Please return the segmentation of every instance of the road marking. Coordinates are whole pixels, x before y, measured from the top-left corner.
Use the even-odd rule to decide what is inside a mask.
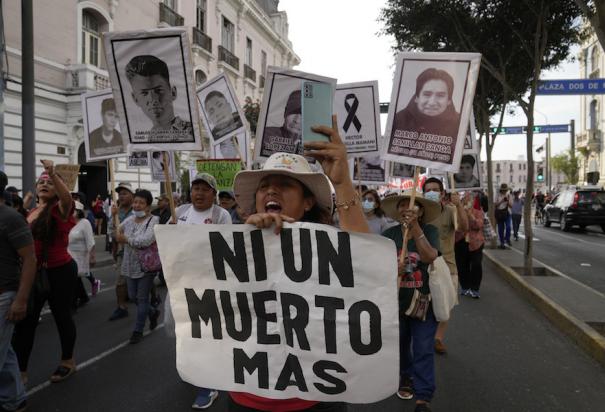
[[[519,237],[523,239],[525,239],[526,238],[524,234],[525,233],[519,233]],[[540,239],[533,237],[533,241],[540,241]]]
[[[96,356],[85,361],[77,366],[77,370],[80,371],[93,364],[112,354],[120,349],[129,345],[129,341],[127,340],[103,352]],[[50,386],[52,383],[49,379],[29,390],[26,394],[29,397],[38,392]],[[143,336],[146,336],[164,327],[164,323],[160,323],[154,331],[149,331],[144,332]]]
[[[553,230],[549,230],[551,231],[547,231],[547,233],[562,237],[570,240],[579,242],[587,244],[594,246],[594,241],[589,241],[579,238],[563,234]],[[541,229],[544,230],[546,229]]]
[[[593,266],[589,263],[581,263],[580,266],[589,267]]]

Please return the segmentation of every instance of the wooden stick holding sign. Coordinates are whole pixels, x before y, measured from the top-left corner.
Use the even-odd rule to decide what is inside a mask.
[[[117,208],[116,194],[115,189],[114,166],[114,159],[113,158],[109,159],[108,158],[109,174],[110,185],[111,201],[111,207],[116,206]],[[115,215],[112,212],[112,218],[114,230],[116,231],[119,226],[119,220],[117,212]]]
[[[409,227],[402,223],[403,243],[402,248],[402,252],[400,256],[400,263],[402,266],[405,262],[405,258],[407,254],[407,247],[409,231]],[[418,183],[419,175],[419,167],[415,165],[414,170],[414,174],[412,192],[409,203],[408,209],[412,210],[414,209],[416,194],[416,188]]]
[[[171,183],[170,170],[169,155],[167,151],[163,151],[164,174],[165,180],[164,182],[166,194],[168,197],[170,207],[171,215],[171,223],[176,223],[176,212]]]
[[[455,191],[455,182],[453,174],[449,174],[449,177],[450,191],[453,192]]]
[[[247,168],[246,165],[245,159],[242,155],[238,141],[236,135],[235,135],[231,137],[232,142],[237,151],[240,161],[242,165],[242,170],[244,170]],[[245,136],[244,135],[244,140],[246,140]]]

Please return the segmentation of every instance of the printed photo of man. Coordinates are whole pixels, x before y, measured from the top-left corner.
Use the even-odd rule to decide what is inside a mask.
[[[90,151],[92,157],[97,157],[110,155],[123,152],[123,142],[121,133],[116,128],[118,121],[118,117],[113,97],[102,100],[101,107],[101,113],[102,125],[89,133]]]
[[[268,127],[264,129],[262,155],[269,156],[274,153],[281,152],[299,154],[303,153],[302,141],[301,137],[302,133],[301,102],[301,90],[295,90],[289,95],[284,112],[284,120],[281,127]]]
[[[183,119],[174,113],[173,103],[177,97],[177,88],[171,85],[168,67],[164,61],[152,55],[140,55],[132,58],[125,67],[126,76],[132,89],[132,97],[135,103],[152,122],[154,127],[148,132],[136,131],[137,134],[143,133],[148,136],[148,141],[155,142],[163,142],[180,141],[189,138],[193,135],[192,123]]]
[[[454,180],[456,184],[456,188],[477,188],[482,187],[479,178],[474,174],[475,170],[475,166],[477,165],[477,160],[474,155],[466,154],[462,156],[460,165],[459,172],[454,174]]]
[[[205,110],[208,117],[213,138],[217,140],[229,133],[243,126],[242,120],[237,112],[237,111],[232,112],[231,106],[225,96],[221,92],[214,90],[209,93],[206,97],[204,103]]]

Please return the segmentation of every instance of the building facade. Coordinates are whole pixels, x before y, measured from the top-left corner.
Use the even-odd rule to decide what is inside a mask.
[[[525,194],[528,173],[527,160],[492,160],[494,193],[497,193],[501,184],[505,183],[513,190],[519,190]],[[545,161],[534,161],[534,191],[547,192],[547,181]],[[565,178],[563,174],[552,170],[550,177],[552,181],[551,188],[557,192],[565,183]],[[487,162],[481,161],[483,187],[488,188],[487,177]],[[538,178],[540,172],[542,172],[543,179]]]
[[[246,97],[261,100],[264,84],[264,75],[267,64],[291,68],[301,62],[288,39],[288,25],[286,12],[278,11],[278,0],[42,0],[34,2],[35,127],[37,174],[42,170],[39,160],[45,158],[53,160],[56,164],[77,163],[82,165],[77,187],[91,199],[98,194],[107,194],[107,162],[86,163],[83,142],[83,127],[80,95],[90,90],[100,90],[110,87],[102,46],[102,32],[132,30],[174,26],[185,26],[190,36],[192,48],[194,79],[200,84],[222,72],[227,73],[242,105]],[[21,187],[21,18],[20,1],[6,1],[2,3],[6,42],[7,65],[3,67],[6,84],[4,92],[4,145],[5,171],[9,177],[9,184]],[[124,158],[116,162],[115,180],[131,182],[134,187],[148,188],[157,194],[161,189],[159,183],[153,183],[148,170],[127,170]],[[180,157],[180,166],[183,171],[191,167],[192,156],[184,152]]]
[[[580,183],[605,185],[605,148],[603,142],[603,131],[605,130],[604,95],[598,94],[596,95],[582,95],[581,100],[581,110],[580,131],[576,136],[576,147],[579,153],[580,162],[579,179]],[[582,45],[579,57],[580,64],[581,78],[588,79],[599,79],[605,77],[605,54],[595,35],[591,35]]]

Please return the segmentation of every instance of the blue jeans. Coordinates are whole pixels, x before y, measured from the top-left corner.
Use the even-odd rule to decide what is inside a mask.
[[[413,388],[417,400],[422,400],[427,402],[431,402],[435,389],[434,340],[438,322],[437,324],[431,305],[425,321],[409,317],[401,313],[400,318],[400,386],[405,378],[411,378],[413,382]]]
[[[14,327],[14,323],[7,321],[6,317],[16,292],[12,291],[8,291],[0,294],[0,406],[8,410],[15,410],[19,404],[25,400],[26,396],[25,389],[22,383],[20,373],[19,367],[16,355],[11,346],[11,340]]]
[[[130,300],[136,302],[137,308],[137,313],[134,331],[137,332],[143,332],[145,325],[146,319],[150,311],[154,312],[154,311],[158,310],[150,306],[150,292],[155,274],[145,274],[143,277],[134,279],[129,277],[126,277],[128,293]]]
[[[499,239],[502,246],[506,243],[510,243],[511,231],[512,222],[511,221],[511,216],[512,215],[508,214],[506,219],[497,221]]]

